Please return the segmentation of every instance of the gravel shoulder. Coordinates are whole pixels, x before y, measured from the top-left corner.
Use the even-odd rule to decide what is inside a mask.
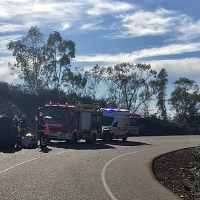
[[[152,168],[156,178],[161,184],[176,194],[184,200],[200,200],[200,147],[195,147],[197,148],[189,148],[176,151],[165,154],[158,157],[154,159]]]

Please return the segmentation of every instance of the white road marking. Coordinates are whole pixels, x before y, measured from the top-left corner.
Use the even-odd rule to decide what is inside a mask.
[[[69,152],[74,151],[73,149],[70,149],[56,153],[58,155]]]
[[[106,191],[111,198],[113,200],[117,200],[117,199],[111,191],[108,186],[106,181],[105,176],[106,169],[110,163],[119,158],[123,156],[125,156],[130,154],[139,153],[137,152],[147,151],[149,150],[162,148],[171,147],[169,146],[164,146],[162,147],[157,147],[145,149],[131,152],[123,154],[114,158],[107,162],[103,168],[101,173],[102,181],[104,187]],[[175,145],[170,145],[173,146]]]
[[[38,157],[28,160],[25,161],[12,166],[1,171],[0,170],[0,174],[1,174],[10,170],[14,168],[29,162],[36,160],[41,158],[42,157]],[[65,153],[69,151],[74,151],[72,150],[64,150],[66,151],[62,151],[55,154],[59,155],[63,153]]]
[[[29,160],[16,164],[17,165],[13,165],[13,166],[3,170],[4,171],[0,171],[0,175],[1,174],[10,170],[16,167],[29,162],[39,159],[40,158],[34,158]]]

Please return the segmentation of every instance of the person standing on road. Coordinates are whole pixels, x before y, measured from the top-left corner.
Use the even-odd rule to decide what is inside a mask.
[[[21,133],[21,137],[25,136],[28,131],[28,122],[26,116],[27,115],[22,115],[22,117],[19,121],[19,124]]]
[[[39,135],[40,144],[41,145],[39,146],[44,145],[45,135],[45,122],[43,116],[43,115],[44,114],[40,113],[38,118],[36,122],[37,122],[37,131]]]
[[[15,115],[13,119],[13,124],[15,128],[16,132],[16,133],[20,132],[19,121],[18,117]]]

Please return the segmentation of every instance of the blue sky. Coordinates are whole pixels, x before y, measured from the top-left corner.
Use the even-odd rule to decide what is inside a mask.
[[[108,0],[24,0],[2,0],[0,3],[0,81],[4,81],[14,83],[18,80],[16,76],[11,76],[8,67],[8,61],[14,62],[14,58],[7,49],[7,44],[12,40],[16,40],[20,39],[27,34],[28,30],[33,26],[37,26],[46,37],[54,31],[60,32],[63,38],[76,42],[76,57],[72,62],[72,66],[81,66],[88,70],[96,64],[103,66],[109,66],[123,62],[151,64],[152,68],[159,72],[160,68],[165,68],[169,75],[169,85],[168,90],[170,91],[171,83],[181,77],[185,77],[194,80],[200,85],[200,80],[199,76],[200,68],[200,11],[200,0],[132,0],[120,1]]]

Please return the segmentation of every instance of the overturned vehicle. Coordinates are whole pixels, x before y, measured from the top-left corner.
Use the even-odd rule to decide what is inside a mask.
[[[16,144],[17,140],[17,135],[15,131],[12,119],[6,116],[2,115],[0,117],[0,146],[1,150],[3,148],[14,148]]]
[[[36,136],[30,133],[27,133],[26,135],[22,137],[20,146],[22,147],[31,148],[37,148],[38,146],[38,141]]]

